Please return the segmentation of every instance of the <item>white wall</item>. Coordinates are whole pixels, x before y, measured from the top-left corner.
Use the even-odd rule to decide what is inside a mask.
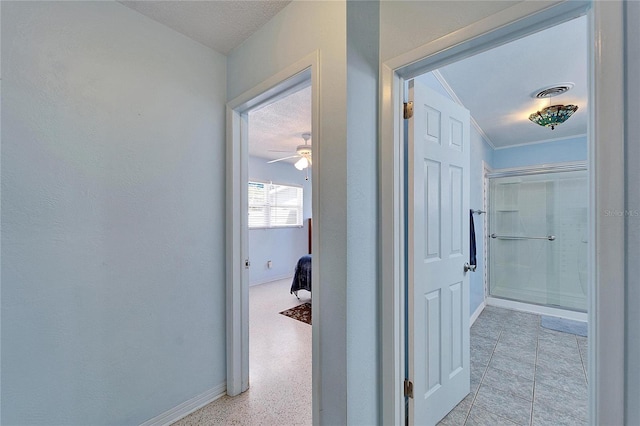
[[[378,263],[379,249],[377,200],[378,188],[378,139],[379,33],[379,3],[370,1],[348,1],[347,6],[347,152],[348,159],[347,182],[347,302],[347,425],[379,425],[379,350],[379,316]]]
[[[249,229],[249,257],[251,264],[249,271],[250,286],[293,276],[297,260],[303,255],[308,253],[308,235],[307,218],[311,217],[311,174],[309,170],[309,180],[305,179],[305,171],[299,171],[290,163],[280,162],[268,164],[266,159],[254,157],[249,157],[249,167],[248,171],[249,179],[275,183],[297,185],[303,187],[303,227],[295,227],[264,229]],[[272,260],[272,268],[268,269],[267,262]]]
[[[2,424],[96,424],[138,424],[225,382],[224,147],[225,58],[115,2],[2,2],[2,92]]]
[[[320,282],[314,282],[314,302],[320,301],[319,325],[314,344],[321,343],[321,352],[318,364],[322,372],[322,378],[314,373],[314,388],[320,392],[315,395],[314,421],[326,424],[346,424],[346,344],[346,331],[347,231],[346,208],[347,204],[346,63],[346,6],[344,1],[329,2],[311,1],[307,2],[292,2],[269,22],[228,55],[227,80],[228,99],[233,99],[285,68],[315,51],[319,51],[320,61],[320,122],[318,128],[312,129],[314,136],[314,167],[318,167],[319,180],[314,183],[314,205],[318,201],[314,215],[314,227],[321,235],[314,250],[314,273],[320,275]]]
[[[446,0],[436,1],[413,1],[397,0],[397,1],[380,1],[380,60],[384,62],[410,51],[432,41],[444,36],[520,2],[521,1],[477,1],[471,0],[451,2]]]

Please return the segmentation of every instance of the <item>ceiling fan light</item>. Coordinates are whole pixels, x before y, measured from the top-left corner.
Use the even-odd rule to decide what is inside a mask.
[[[294,165],[298,170],[302,170],[308,167],[309,162],[308,162],[307,158],[303,157],[301,157]]]

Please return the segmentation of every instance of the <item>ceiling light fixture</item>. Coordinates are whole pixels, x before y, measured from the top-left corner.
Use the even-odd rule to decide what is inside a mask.
[[[301,158],[293,165],[299,170],[303,170],[310,166],[311,164],[312,149],[310,145],[308,145],[308,141],[311,137],[311,133],[304,133],[301,135],[304,141],[304,145],[299,145],[296,149],[296,154]]]
[[[309,166],[309,162],[306,157],[302,157],[293,165],[297,168],[295,169],[302,170]]]
[[[565,122],[579,107],[575,105],[551,105],[530,115],[529,120],[541,126],[548,127],[554,130],[556,126]],[[549,104],[551,97],[564,93],[572,88],[575,84],[571,83],[561,83],[563,84],[556,85],[537,91],[532,94],[532,97],[537,98],[549,98]]]
[[[288,152],[294,154],[268,161],[267,164],[278,162],[291,159],[298,158],[294,165],[298,170],[302,170],[309,167],[312,163],[312,147],[307,143],[311,137],[311,133],[304,133],[301,135],[304,141],[304,145],[297,145],[295,152],[283,151],[274,151],[277,152]]]

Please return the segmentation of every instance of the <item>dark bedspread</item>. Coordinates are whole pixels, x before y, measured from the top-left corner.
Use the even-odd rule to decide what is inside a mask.
[[[312,262],[312,255],[303,255],[298,261],[295,270],[293,281],[291,287],[290,293],[296,293],[300,290],[306,290],[311,292]]]

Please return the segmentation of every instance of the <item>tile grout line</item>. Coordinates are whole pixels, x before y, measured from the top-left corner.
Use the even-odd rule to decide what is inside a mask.
[[[567,358],[567,361],[574,365],[576,361],[580,360],[583,374],[583,379],[588,384],[586,380],[586,374],[587,368],[584,354],[581,350],[582,341],[579,336],[568,333],[557,333],[562,336],[571,335],[570,339],[565,339],[563,344],[559,339],[553,339],[548,340],[545,331],[541,326],[541,317],[538,315],[534,323],[527,321],[528,324],[535,327],[532,334],[535,336],[535,349],[534,353],[532,389],[530,408],[529,426],[533,426],[536,414],[535,403],[538,396],[536,390],[538,382],[537,368],[541,362],[546,365],[546,358],[540,357],[540,350],[543,349],[543,355],[548,349],[550,355],[557,354],[556,350],[560,350],[561,355],[568,352],[560,347],[569,348],[574,347],[579,351],[578,357]],[[506,356],[513,355],[511,352],[507,353],[498,352],[497,348],[501,343],[503,337],[510,337],[513,330],[517,334],[523,334],[526,330],[519,331],[518,326],[514,329],[503,325],[498,327],[497,335],[490,345],[485,346],[490,348],[490,355],[487,362],[481,372],[476,393],[472,397],[470,405],[462,424],[470,424],[474,420],[469,416],[472,410],[483,410],[488,415],[495,416],[502,419],[506,422],[512,422],[512,420],[488,410],[482,405],[476,405],[480,388],[491,389],[493,386],[484,382],[487,378],[489,366],[497,361],[495,357],[497,354]],[[545,380],[546,374],[541,371],[541,383],[542,389],[550,385],[549,392],[555,389],[560,392],[565,393],[569,396],[576,396],[572,391],[565,391],[563,387],[556,387],[556,383],[547,383]],[[584,421],[582,418],[573,416],[573,411],[570,415],[566,410],[559,410],[557,416],[566,416],[574,421],[578,423]],[[487,394],[483,393],[483,397],[492,395],[489,389]],[[549,333],[552,338],[556,333],[554,333]],[[538,412],[544,413],[544,408]],[[517,352],[518,348],[512,348]],[[566,344],[571,342],[570,347]],[[483,413],[478,415],[484,417]],[[493,368],[497,368],[494,364]],[[497,387],[498,390],[502,388]]]
[[[539,316],[538,323],[536,330],[536,354],[534,362],[534,372],[533,383],[531,408],[530,417],[530,426],[533,426],[534,410],[535,397],[536,389],[536,377],[538,360],[539,342],[539,335],[541,323],[541,316]]]
[[[490,356],[486,366],[485,367],[476,391],[473,397],[472,402],[465,418],[464,424],[466,424],[474,405],[481,386],[482,386],[483,381],[492,359],[496,348],[503,331],[504,325],[500,330],[500,331],[494,345]]]
[[[483,386],[483,382],[488,370],[490,364],[496,352],[497,347],[507,328],[503,325],[498,336],[496,339],[496,342],[491,353],[491,356],[482,376],[478,390]],[[494,416],[501,418],[510,423],[514,422],[513,420],[487,410],[482,407],[476,407],[486,411]],[[477,392],[475,395],[466,419],[465,424],[469,417],[471,411],[475,405],[475,401],[477,396]],[[532,398],[530,409],[530,424],[532,420],[533,400]],[[536,356],[537,354],[537,342],[538,328],[536,328]],[[484,387],[489,389],[493,388],[493,386],[484,384]],[[535,376],[535,366],[537,359],[534,359],[534,378]],[[510,395],[514,398],[524,399],[514,395]],[[495,369],[500,370],[499,367],[494,366]]]
[[[578,352],[580,357],[583,370],[585,376],[585,380],[587,384],[587,388],[589,386],[588,379],[588,375],[587,368],[585,365],[584,357],[582,353],[581,347],[577,337],[576,335],[576,339],[578,346]],[[587,337],[587,346],[588,344],[588,335]]]

